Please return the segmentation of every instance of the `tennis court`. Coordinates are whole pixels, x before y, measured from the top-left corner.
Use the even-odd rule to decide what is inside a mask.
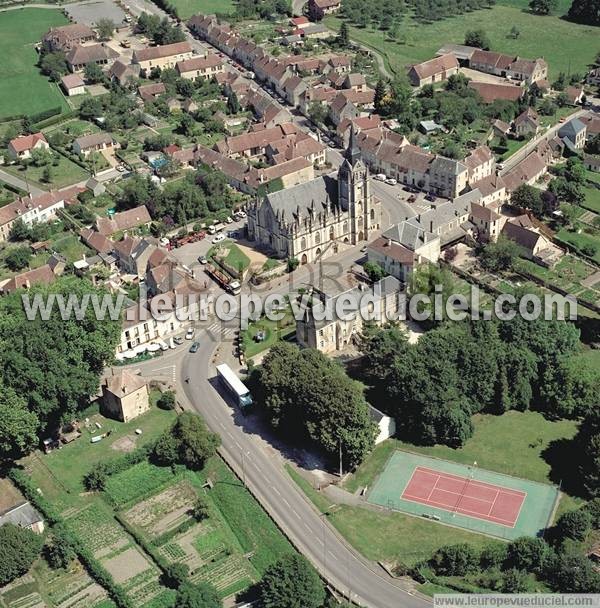
[[[550,523],[559,495],[557,487],[512,477],[478,468],[475,464],[468,466],[397,450],[392,455],[368,495],[367,501],[392,509],[509,540],[525,535],[535,536]]]

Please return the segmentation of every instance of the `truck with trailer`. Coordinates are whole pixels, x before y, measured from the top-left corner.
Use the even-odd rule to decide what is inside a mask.
[[[221,383],[227,390],[235,400],[237,404],[243,412],[248,410],[252,404],[252,398],[248,389],[233,371],[227,364],[216,365],[217,375]]]
[[[241,285],[239,281],[233,279],[212,264],[207,264],[205,267],[205,272],[223,288],[233,295],[239,294],[241,290]]]

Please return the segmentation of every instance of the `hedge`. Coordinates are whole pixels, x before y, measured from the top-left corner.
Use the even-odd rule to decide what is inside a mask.
[[[44,120],[40,120],[35,123],[34,128],[40,130],[69,119],[78,116],[79,112],[78,110],[70,110],[70,111],[57,115],[53,115]]]

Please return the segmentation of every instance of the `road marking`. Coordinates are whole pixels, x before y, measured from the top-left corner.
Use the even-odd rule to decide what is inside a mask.
[[[278,487],[272,486],[271,486],[274,492],[279,496],[281,496],[280,491],[276,488]]]

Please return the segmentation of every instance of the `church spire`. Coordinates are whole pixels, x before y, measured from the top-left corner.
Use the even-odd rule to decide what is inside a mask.
[[[360,158],[360,151],[355,131],[354,125],[355,124],[351,123],[350,132],[349,143],[348,147],[345,152],[345,158],[353,167]]]

